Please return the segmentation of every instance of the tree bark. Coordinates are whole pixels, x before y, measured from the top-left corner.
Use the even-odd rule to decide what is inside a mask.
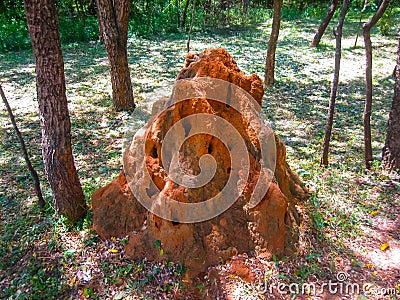
[[[266,61],[265,71],[264,86],[267,87],[272,86],[274,83],[275,56],[279,33],[281,18],[281,13],[283,2],[282,0],[274,0],[274,6],[273,21],[271,33],[270,38],[268,43],[268,47]]]
[[[327,14],[320,25],[314,37],[312,43],[311,41],[311,46],[318,46],[323,35],[333,16],[338,4],[338,0],[332,0],[332,2],[327,13]]]
[[[390,171],[396,171],[400,172],[400,33],[398,39],[397,61],[395,71],[394,73],[395,79],[394,95],[393,97],[391,109],[389,116],[388,124],[387,128],[385,144],[382,152],[383,162],[384,167]]]
[[[180,8],[180,0],[176,0],[177,16],[177,29],[180,30],[181,28],[181,23]]]
[[[364,5],[361,11],[359,20],[357,29],[356,40],[355,38],[354,48],[358,47],[357,46],[357,43],[360,32],[362,18],[366,8],[367,8],[367,4],[368,5],[370,0],[365,0]]]
[[[194,23],[194,14],[195,10],[196,0],[193,0],[191,18],[191,22],[190,27],[188,32],[187,47],[187,52],[190,52],[190,45],[191,37],[191,33],[193,29]]]
[[[128,27],[130,7],[130,0],[121,0],[117,1],[107,0],[97,0],[97,3],[99,18],[103,32],[103,36],[110,65],[110,69],[112,85],[112,95],[114,107],[118,111],[125,110],[129,111],[134,109],[135,107],[132,88],[127,56],[127,45]]]
[[[182,15],[181,28],[185,29],[186,23],[187,14],[189,5],[190,4],[190,0],[186,0],[184,9]]]
[[[33,167],[31,162],[29,158],[28,152],[27,152],[24,140],[15,120],[15,118],[11,108],[6,97],[2,88],[1,83],[0,85],[0,94],[6,107],[8,113],[15,132],[19,140],[24,158],[28,168],[34,181],[34,186],[36,194],[38,198],[38,203],[39,207],[43,210],[45,207],[45,201],[42,195],[42,191],[41,189],[39,177],[36,171]]]
[[[335,107],[335,103],[338,87],[340,70],[341,54],[341,45],[343,24],[350,5],[350,0],[343,0],[343,3],[338,22],[335,33],[336,42],[335,59],[334,75],[331,89],[328,113],[325,130],[322,153],[320,164],[321,165],[327,166],[329,162],[328,161],[329,148],[333,124],[333,120]]]
[[[37,98],[39,106],[42,131],[42,148],[45,171],[53,193],[54,206],[58,214],[64,215],[72,221],[76,221],[84,216],[86,212],[86,206],[83,192],[77,174],[72,154],[71,143],[71,127],[67,104],[63,59],[56,11],[53,0],[24,0],[29,32],[36,61],[36,72]]]
[[[101,23],[99,12],[96,4],[96,13],[98,24],[98,40],[100,41],[104,41],[104,31],[102,26]]]
[[[370,30],[377,22],[382,16],[386,9],[388,5],[390,0],[383,0],[378,10],[374,15],[368,22],[363,25],[363,33],[365,46],[366,64],[366,96],[364,112],[363,120],[364,128],[364,136],[365,158],[365,166],[367,169],[370,168],[371,163],[373,159],[372,151],[371,134],[371,129],[370,120],[372,108],[372,45],[370,35]]]
[[[242,11],[243,15],[247,17],[248,14],[249,0],[242,0]]]

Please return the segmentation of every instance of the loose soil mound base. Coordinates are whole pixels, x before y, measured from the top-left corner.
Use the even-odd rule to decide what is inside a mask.
[[[212,265],[241,253],[255,252],[259,255],[268,257],[273,255],[282,256],[296,251],[297,230],[300,220],[294,205],[307,197],[307,191],[303,188],[297,175],[293,173],[286,162],[286,148],[276,135],[272,135],[276,148],[274,159],[275,168],[268,191],[253,208],[249,203],[257,183],[260,178],[260,142],[252,125],[246,118],[246,110],[240,112],[228,103],[223,103],[204,97],[195,97],[170,105],[167,99],[156,103],[154,110],[158,112],[157,118],[153,119],[143,139],[145,168],[150,182],[144,179],[142,174],[126,167],[135,164],[139,158],[135,155],[135,147],[128,147],[124,155],[124,171],[110,184],[94,192],[92,199],[94,228],[100,236],[107,238],[129,236],[129,240],[125,250],[127,255],[137,258],[147,258],[151,260],[168,260],[182,263],[189,268],[187,274],[188,279],[192,279]],[[217,195],[235,172],[234,163],[231,158],[233,150],[217,138],[208,134],[198,134],[190,136],[191,126],[182,128],[188,137],[179,149],[179,168],[183,173],[195,176],[201,173],[201,156],[211,155],[216,160],[216,171],[211,181],[199,188],[191,188],[179,185],[171,180],[161,158],[164,154],[162,148],[165,136],[171,128],[187,117],[196,114],[206,114],[222,118],[234,126],[246,146],[250,170],[242,192],[232,206],[220,214],[208,220],[194,223],[186,223],[162,218],[144,208],[131,189],[137,185],[147,193],[152,208],[159,204],[161,194],[180,203],[198,203],[203,202]],[[223,80],[243,89],[260,105],[263,94],[262,82],[257,75],[245,76],[230,55],[223,49],[212,49],[200,54],[188,53],[184,67],[178,76],[177,80],[197,79],[206,77]],[[239,103],[245,105],[246,97],[239,93]],[[193,89],[201,89],[201,85],[192,85]],[[178,212],[182,214],[193,212]]]

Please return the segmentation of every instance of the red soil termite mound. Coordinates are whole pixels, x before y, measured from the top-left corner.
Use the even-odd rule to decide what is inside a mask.
[[[245,76],[225,49],[212,49],[200,54],[188,53],[184,67],[176,80],[185,80],[186,90],[196,91],[193,97],[171,104],[170,99],[159,100],[152,109],[159,113],[147,126],[146,134],[139,135],[132,144],[143,141],[143,158],[138,157],[135,147],[128,147],[124,155],[124,171],[114,181],[94,192],[92,199],[94,228],[100,236],[107,238],[129,236],[129,241],[125,249],[127,255],[137,258],[147,258],[151,260],[168,260],[182,263],[189,268],[188,277],[192,278],[204,271],[210,266],[241,253],[255,252],[259,255],[266,256],[288,254],[296,250],[297,230],[300,220],[294,205],[307,197],[307,192],[301,185],[299,178],[289,167],[286,161],[286,148],[279,138],[272,134],[272,138],[277,149],[272,160],[275,167],[269,180],[267,191],[254,206],[249,205],[256,184],[260,179],[261,159],[261,145],[256,132],[248,118],[245,94],[249,95],[260,105],[264,93],[261,80],[257,75]],[[232,124],[245,146],[249,172],[240,194],[230,207],[212,218],[193,223],[182,222],[182,216],[189,215],[196,216],[196,211],[178,212],[174,219],[173,213],[163,218],[145,208],[143,204],[152,208],[160,205],[159,194],[166,196],[180,204],[201,203],[219,194],[234,173],[241,178],[242,174],[235,173],[237,162],[231,159],[235,154],[235,149],[210,134],[189,134],[193,129],[194,123],[185,126],[184,119],[197,114],[205,114],[221,118]],[[173,167],[168,169],[161,158],[167,156],[162,148],[166,141],[167,132],[178,123],[187,138],[178,150],[179,172],[195,176],[202,173],[201,156],[210,155],[215,161],[215,169],[211,181],[199,187],[193,188],[177,184],[168,173]],[[226,82],[228,87],[226,91],[219,87],[229,98],[224,103],[200,94],[206,84],[196,80],[200,78],[214,78]],[[148,203],[139,200],[136,193],[131,191],[136,187],[140,190],[145,191]],[[142,158],[148,177],[137,171],[138,162]],[[233,92],[239,106],[235,107],[229,102]],[[239,87],[244,93],[232,91],[231,86]],[[216,208],[210,205],[210,211]]]

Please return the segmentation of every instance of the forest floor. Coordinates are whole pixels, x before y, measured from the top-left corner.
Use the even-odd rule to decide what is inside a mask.
[[[276,84],[265,92],[263,110],[270,125],[286,144],[289,164],[299,175],[312,192],[310,199],[298,206],[304,216],[300,234],[299,253],[278,261],[267,261],[251,253],[243,254],[210,269],[207,276],[196,283],[198,294],[210,294],[215,299],[278,299],[295,297],[299,299],[397,299],[400,294],[400,178],[381,169],[381,154],[393,92],[394,80],[392,76],[398,40],[395,36],[383,37],[376,33],[372,37],[374,58],[373,65],[374,87],[372,121],[373,150],[375,160],[371,170],[365,171],[363,160],[364,50],[361,37],[358,47],[353,48],[357,25],[354,20],[346,25],[343,43],[342,65],[328,168],[320,168],[319,163],[334,63],[334,37],[328,32],[318,48],[309,47],[317,23],[306,20],[283,22],[277,51]],[[0,104],[0,246],[0,298],[19,299],[186,299],[192,297],[185,289],[184,266],[174,262],[154,263],[145,260],[137,261],[125,257],[123,251],[124,239],[101,240],[91,229],[91,214],[76,226],[70,226],[64,219],[55,217],[50,204],[46,214],[42,216],[35,204],[34,190],[4,105]],[[130,38],[128,48],[133,88],[138,107],[132,115],[112,110],[108,62],[104,46],[97,42],[66,45],[63,49],[70,114],[72,122],[73,150],[79,175],[88,204],[93,191],[114,179],[121,170],[121,156],[126,132],[141,126],[149,119],[152,102],[170,94],[174,79],[184,64],[186,41],[184,35],[147,39]],[[51,203],[51,194],[43,173],[40,144],[40,129],[35,87],[34,60],[32,51],[0,53],[1,81],[28,146],[31,158],[42,179],[45,198]],[[256,73],[262,78],[270,23],[252,27],[229,29],[215,33],[193,33],[192,51],[201,51],[213,47],[225,47],[246,74]],[[236,272],[232,266],[239,265],[250,272]]]

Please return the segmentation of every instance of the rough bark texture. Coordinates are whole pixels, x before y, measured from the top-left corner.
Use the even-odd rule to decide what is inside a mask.
[[[129,69],[127,55],[127,36],[129,17],[131,2],[127,0],[111,1],[113,0],[97,0],[97,4],[100,24],[103,31],[103,36],[110,65],[110,70],[112,85],[112,95],[114,106],[116,110],[133,110],[135,107]]]
[[[99,12],[97,6],[96,7],[96,13],[98,24],[98,40],[100,41],[104,41],[104,37],[103,26],[102,28]]]
[[[326,123],[324,139],[323,144],[322,155],[320,164],[327,166],[328,162],[329,147],[333,123],[334,112],[335,106],[335,102],[338,88],[340,68],[341,54],[341,49],[342,31],[344,20],[348,10],[349,6],[350,0],[344,0],[335,33],[336,39],[335,64],[334,73],[334,77],[332,83],[329,106],[328,114]]]
[[[332,2],[327,13],[327,14],[320,25],[314,37],[312,43],[311,41],[311,46],[318,46],[323,35],[333,16],[338,4],[338,0],[332,0]]]
[[[86,209],[84,197],[74,164],[71,146],[71,127],[67,104],[63,60],[56,11],[53,0],[26,0],[25,5],[28,27],[36,61],[37,87],[37,98],[39,106],[42,131],[42,146],[45,171],[53,193],[54,206],[57,212],[74,221],[78,220],[85,215]]]
[[[275,56],[277,44],[279,33],[281,18],[281,13],[283,2],[282,0],[274,0],[274,8],[273,21],[271,33],[270,38],[268,43],[268,47],[266,60],[265,73],[264,84],[266,87],[274,85]]]
[[[135,257],[146,257],[152,260],[160,260],[167,259],[181,262],[190,268],[187,274],[188,278],[192,279],[212,265],[239,253],[255,251],[265,256],[289,254],[295,251],[297,238],[297,227],[301,221],[294,204],[308,196],[308,192],[302,187],[299,177],[287,166],[285,145],[276,136],[276,168],[273,181],[267,193],[258,205],[252,208],[246,208],[254,187],[254,182],[258,179],[260,166],[256,156],[259,150],[252,130],[241,114],[226,104],[204,98],[194,98],[182,101],[170,107],[164,106],[168,99],[157,101],[154,108],[163,107],[163,111],[149,126],[150,130],[145,139],[145,156],[146,168],[152,180],[164,194],[182,203],[205,201],[221,190],[231,172],[231,163],[229,151],[220,140],[208,135],[194,135],[187,139],[181,150],[184,171],[188,174],[199,172],[199,158],[206,154],[212,155],[217,160],[217,170],[212,182],[200,188],[193,189],[178,185],[171,181],[165,171],[161,159],[161,147],[165,134],[173,124],[191,115],[204,113],[222,117],[235,127],[244,139],[248,148],[251,173],[243,193],[232,206],[221,214],[209,220],[196,223],[182,223],[165,220],[149,212],[142,207],[129,189],[125,174],[131,178],[141,178],[141,173],[135,174],[135,170],[125,170],[112,183],[94,192],[92,199],[94,228],[102,237],[121,236],[129,235],[129,241],[126,247],[126,254]],[[260,104],[263,96],[263,87],[260,79],[257,75],[245,76],[228,53],[223,49],[212,49],[200,54],[188,53],[185,66],[176,79],[208,77],[221,79],[232,83],[244,89]],[[137,159],[128,147],[123,157],[125,162]],[[164,254],[153,244],[158,240]],[[148,182],[140,185],[149,193]]]
[[[364,113],[363,119],[364,129],[364,136],[365,158],[365,166],[368,170],[373,159],[372,148],[371,127],[370,122],[372,107],[372,45],[370,35],[371,28],[376,25],[377,21],[381,18],[387,7],[389,3],[389,0],[383,0],[378,10],[374,15],[368,22],[363,25],[363,33],[365,46],[366,64],[366,87],[365,91],[366,95]]]
[[[388,170],[392,171],[396,170],[400,170],[400,34],[398,40],[399,43],[397,53],[397,60],[395,72],[394,71],[395,81],[394,94],[390,113],[388,122],[385,145],[382,152],[383,159],[384,165]]]

